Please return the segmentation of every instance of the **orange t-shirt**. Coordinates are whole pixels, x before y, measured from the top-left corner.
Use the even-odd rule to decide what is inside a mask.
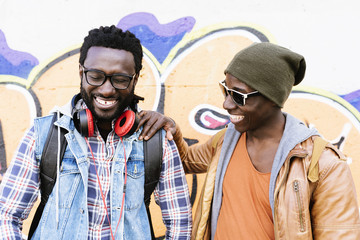
[[[253,165],[248,154],[246,146],[246,136],[244,132],[239,140],[231,158],[224,177],[223,186],[223,193],[222,204],[219,215],[215,236],[215,240],[236,239],[259,239],[263,240],[270,239],[274,239],[274,228],[273,224],[272,213],[268,196],[269,194],[270,173],[262,173],[257,171]]]

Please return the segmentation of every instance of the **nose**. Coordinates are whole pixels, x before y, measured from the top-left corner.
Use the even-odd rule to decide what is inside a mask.
[[[223,103],[223,107],[225,110],[229,110],[237,108],[237,106],[231,98],[230,94],[229,96],[228,94],[225,98],[224,102]]]
[[[111,77],[109,77],[107,76],[105,81],[99,88],[99,93],[103,95],[105,97],[113,95],[116,91],[116,90],[112,85],[111,81]]]

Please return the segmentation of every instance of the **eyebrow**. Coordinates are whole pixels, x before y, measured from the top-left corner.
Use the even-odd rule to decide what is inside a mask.
[[[110,74],[106,72],[103,70],[96,68],[88,68],[83,65],[84,69],[84,70],[89,71],[93,70],[102,72],[106,75],[112,75],[121,74],[119,75],[123,74],[126,75],[130,77],[135,77],[136,73],[132,74],[127,73],[123,72],[117,72]]]

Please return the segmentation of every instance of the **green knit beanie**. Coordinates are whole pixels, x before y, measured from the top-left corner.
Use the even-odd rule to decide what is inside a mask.
[[[270,43],[255,43],[237,53],[228,66],[225,71],[225,74],[228,73],[232,75],[249,86],[255,89],[282,108],[292,89],[292,87],[300,83],[304,77],[306,68],[306,63],[303,56],[283,47]]]

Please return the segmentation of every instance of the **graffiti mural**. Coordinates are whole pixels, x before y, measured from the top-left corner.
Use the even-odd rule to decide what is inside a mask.
[[[265,29],[260,26],[233,22],[214,25],[194,30],[195,21],[194,17],[184,17],[165,24],[160,24],[155,16],[149,13],[140,12],[127,15],[114,25],[134,32],[140,39],[144,48],[144,63],[135,93],[146,98],[140,104],[140,108],[156,110],[170,116],[179,124],[188,143],[203,142],[230,122],[227,114],[222,108],[223,97],[218,88],[218,82],[224,79],[224,69],[235,53],[255,42],[276,42],[275,38]],[[56,105],[63,105],[75,94],[79,92],[80,81],[78,73],[79,44],[71,49],[66,49],[46,62],[40,62],[31,54],[10,49],[6,40],[6,34],[0,30],[0,93],[3,99],[0,103],[0,180],[8,165],[21,137],[30,125],[34,117],[46,115]],[[360,90],[344,95],[337,95],[324,90],[301,86],[294,89],[284,110],[303,120],[311,127],[315,126],[326,139],[333,143],[348,156],[348,161],[355,179],[356,187],[360,193],[360,162],[355,156],[359,156],[360,112]],[[204,175],[187,176],[193,202],[197,203],[195,197],[201,186]],[[157,213],[152,214],[156,235],[161,236],[165,231],[158,208]],[[24,233],[27,232],[29,220],[24,224]]]
[[[2,75],[7,75],[16,76],[22,78],[27,78],[31,70],[39,63],[37,59],[30,54],[13,50],[8,47],[4,33],[0,30],[0,73]]]

